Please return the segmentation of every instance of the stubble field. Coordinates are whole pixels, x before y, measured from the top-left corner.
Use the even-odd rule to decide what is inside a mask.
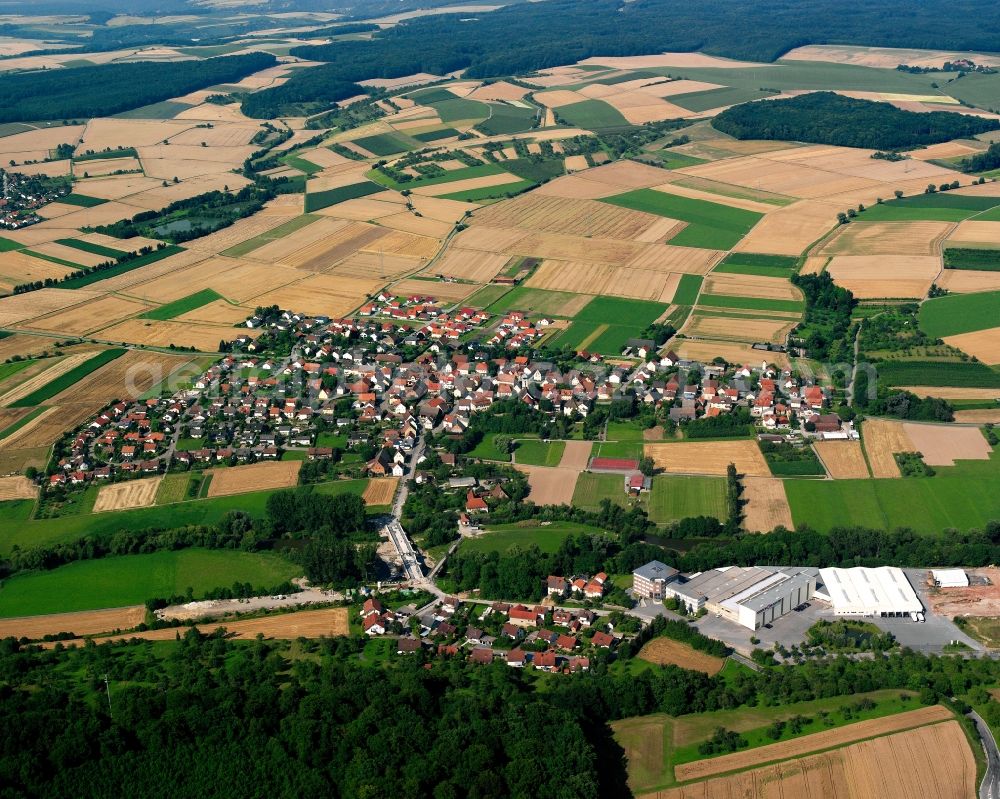
[[[157,491],[162,480],[162,476],[146,478],[102,486],[98,494],[93,508],[94,512],[112,511],[153,506]]]
[[[294,487],[297,483],[301,461],[281,461],[279,462],[263,462],[208,470],[206,474],[212,476],[208,492],[208,498],[249,492]]]

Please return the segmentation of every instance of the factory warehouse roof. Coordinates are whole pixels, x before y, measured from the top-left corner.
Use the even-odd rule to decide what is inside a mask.
[[[932,573],[934,581],[938,586],[943,588],[954,587],[968,587],[970,583],[969,579],[965,571],[960,569],[949,569],[945,570],[933,570]]]
[[[894,567],[871,568],[857,567],[848,569],[832,568],[821,569],[820,574],[835,612],[843,614],[872,615],[920,612],[923,607],[909,581],[901,569]]]

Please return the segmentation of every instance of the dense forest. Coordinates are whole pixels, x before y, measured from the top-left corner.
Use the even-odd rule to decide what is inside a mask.
[[[787,140],[884,150],[916,147],[975,135],[1000,128],[1000,121],[944,111],[925,113],[906,111],[886,103],[849,98],[832,92],[815,92],[788,99],[740,104],[723,111],[711,123],[718,130],[739,139]]]
[[[267,117],[294,92],[300,102],[334,102],[344,85],[370,78],[395,78],[423,71],[440,75],[463,69],[469,78],[521,74],[598,55],[617,56],[696,50],[734,58],[771,62],[793,48],[810,43],[835,43],[1000,51],[1000,21],[990,0],[963,0],[959,4],[930,0],[915,7],[905,0],[853,1],[836,6],[814,0],[785,4],[756,4],[749,14],[745,4],[722,0],[691,4],[676,0],[648,0],[624,4],[614,0],[550,0],[545,3],[521,3],[470,19],[467,15],[439,15],[415,19],[378,33],[372,41],[342,41],[324,45],[305,45],[292,49],[292,55],[330,63],[319,75],[308,77],[314,70],[301,71],[285,86],[260,92],[255,111]]]
[[[244,55],[214,58],[200,61],[126,63],[6,75],[0,85],[0,122],[81,118],[108,116],[182,95],[220,83],[236,82],[248,75],[274,65],[277,61],[273,55],[257,52]]]
[[[985,172],[1000,168],[1000,143],[994,141],[985,152],[979,153],[961,162],[962,170],[968,173],[972,173]]]
[[[250,797],[309,796],[351,799],[535,799],[617,799],[628,795],[623,752],[612,739],[608,721],[657,712],[675,715],[756,705],[776,706],[823,697],[843,697],[846,706],[854,693],[882,689],[911,689],[925,705],[953,696],[975,696],[992,706],[983,689],[997,683],[1000,665],[991,659],[936,658],[908,652],[857,660],[842,658],[713,677],[672,666],[609,670],[606,653],[595,656],[590,672],[544,679],[501,662],[482,667],[419,653],[378,662],[358,660],[365,642],[356,637],[307,642],[229,641],[220,635],[206,638],[191,630],[176,642],[106,644],[78,649],[43,651],[22,647],[10,637],[0,643],[0,782],[9,796]],[[644,635],[677,635],[660,620]]]

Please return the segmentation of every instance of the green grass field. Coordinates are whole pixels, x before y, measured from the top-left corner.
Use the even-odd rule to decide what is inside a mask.
[[[722,88],[671,96],[670,101],[683,108],[696,113],[725,106],[738,104],[759,99],[763,97],[773,96],[773,93],[759,90],[735,87],[726,87]]]
[[[498,103],[490,103],[487,108],[491,116],[477,125],[477,129],[489,136],[502,135],[524,132],[532,128],[537,118],[538,111],[534,108],[524,108]]]
[[[192,474],[185,472],[164,475],[157,490],[155,505],[165,505],[184,501],[187,497],[188,487],[192,479]]]
[[[459,135],[458,131],[449,127],[441,127],[426,132],[415,134],[411,136],[418,141],[428,143]]]
[[[0,430],[0,440],[10,436],[18,430],[25,426],[32,420],[46,411],[46,407],[36,407],[24,417],[12,424]]]
[[[192,106],[188,104],[166,100],[116,114],[114,118],[123,119],[146,120],[161,120],[172,119],[184,111],[189,110]]]
[[[88,196],[81,194],[74,193],[58,199],[60,203],[71,205],[84,208],[89,208],[104,204],[107,200]]]
[[[490,115],[490,107],[486,103],[457,97],[453,95],[451,97],[432,103],[432,107],[437,111],[442,123],[449,125],[456,123],[474,124],[487,119]]]
[[[34,360],[23,360],[0,364],[0,382],[4,381],[37,362]]]
[[[22,499],[20,500],[11,500],[0,502],[0,523],[10,523],[27,521],[31,516],[35,506],[35,500]]]
[[[87,561],[78,561],[50,571],[29,573],[6,580],[0,595],[0,617],[13,617],[88,610],[140,604],[149,598],[182,595],[191,587],[196,597],[216,587],[229,587],[235,582],[248,582],[258,587],[270,588],[301,573],[301,567],[278,555],[230,550],[187,549],[179,551],[116,557]]]
[[[445,174],[429,177],[416,179],[403,183],[399,183],[381,171],[376,169],[367,173],[367,177],[383,186],[399,191],[427,186],[439,185],[467,179],[503,174],[505,170],[497,164],[491,163],[487,163],[478,165],[449,170]]]
[[[648,511],[651,519],[658,523],[668,522],[695,516],[711,516],[721,520],[726,519],[726,480],[720,477],[692,477],[660,475],[654,477],[648,503]]]
[[[15,251],[22,248],[24,245],[6,238],[0,237],[0,253]]]
[[[952,269],[982,271],[1000,271],[1000,249],[947,248],[943,252],[945,268]]]
[[[101,352],[85,361],[61,376],[51,381],[35,391],[13,403],[10,407],[32,407],[40,404],[72,386],[101,367],[124,354],[127,350],[121,349],[109,349]]]
[[[115,259],[125,254],[126,250],[116,249],[72,238],[63,238],[61,239],[56,239],[56,243],[85,252],[106,257],[110,259]]]
[[[628,498],[624,492],[623,476],[618,474],[603,474],[582,472],[577,480],[572,505],[589,510],[597,510],[602,500],[608,499],[614,503],[626,507],[638,503],[647,510],[652,521],[662,524],[693,516],[712,516],[721,519],[725,518],[725,482],[724,478],[662,475],[654,477],[651,491],[637,500]],[[606,451],[602,445],[598,453],[607,457],[624,457],[617,449]],[[642,445],[632,444],[633,448]]]
[[[802,311],[805,303],[801,301],[748,297],[739,297],[728,295],[701,294],[698,299],[698,304],[710,307],[771,311]]]
[[[499,303],[501,299],[511,291],[511,287],[495,284],[485,286],[463,302],[471,307],[485,309]]]
[[[785,256],[763,255],[735,253],[728,256],[713,269],[714,272],[744,274],[789,279],[798,267],[798,259],[793,257]]]
[[[359,183],[327,190],[306,194],[304,210],[308,213],[322,209],[350,199],[354,199],[383,191],[383,187],[370,181],[364,181]]]
[[[497,434],[487,433],[484,437],[474,449],[467,454],[471,457],[487,460],[506,461],[511,461],[511,454],[499,451],[496,447],[494,441]]]
[[[212,289],[204,289],[191,295],[163,305],[141,314],[139,318],[158,320],[164,321],[169,320],[216,301],[226,299]]]
[[[625,320],[638,331],[657,319],[668,308],[666,304],[649,301],[606,296],[598,296],[589,302],[574,318],[583,321],[605,322],[609,320]]]
[[[415,149],[404,137],[394,133],[382,133],[371,136],[357,139],[353,143],[379,157],[387,156]]]
[[[952,467],[935,466],[936,476],[927,479],[787,480],[785,486],[794,522],[807,525],[821,532],[828,532],[832,527],[858,525],[881,529],[908,527],[922,534],[941,535],[948,527],[964,531],[1000,517],[1000,495],[995,490],[1000,472],[1000,455],[996,449],[989,461],[959,461]]]
[[[642,457],[643,451],[643,442],[636,440],[610,440],[601,442],[594,442],[592,450],[592,457],[621,458],[626,458],[638,460]]]
[[[497,300],[487,306],[487,310],[492,313],[500,314],[513,310],[520,310],[528,313],[565,318],[565,311],[567,303],[574,301],[577,297],[574,293],[553,291],[518,286],[504,292]],[[473,296],[477,298],[488,289],[499,289],[503,286],[488,286]]]
[[[705,159],[699,158],[667,149],[656,151],[654,154],[661,162],[664,168],[669,169],[679,169],[700,164],[705,163]]]
[[[539,440],[527,440],[518,442],[514,457],[517,463],[532,465],[553,467],[559,465],[565,448],[565,441],[559,441],[543,442]]]
[[[628,127],[630,123],[618,110],[601,100],[592,99],[562,106],[555,110],[558,117],[571,125],[589,130],[599,130],[603,129]]]
[[[287,154],[278,159],[283,163],[303,173],[307,176],[311,176],[322,171],[323,167],[294,154]]]
[[[946,296],[929,300],[922,304],[919,313],[919,324],[921,329],[929,335],[937,338],[992,328],[1000,326],[1000,291],[994,291],[971,294]]]
[[[611,204],[685,221],[690,223],[668,242],[673,245],[728,250],[737,244],[761,218],[762,214],[706,201],[673,195],[649,189],[639,189],[602,200]]]
[[[951,386],[969,388],[1000,388],[1000,370],[979,363],[952,361],[893,361],[879,363],[877,367],[879,378],[883,383],[892,386]]]
[[[861,221],[904,221],[917,220],[960,221],[980,214],[1000,205],[1000,197],[971,196],[961,195],[945,192],[937,192],[930,194],[921,194],[887,201],[883,203],[870,206],[857,217]]]
[[[703,276],[695,274],[683,274],[680,279],[672,301],[675,304],[679,305],[692,306],[695,304],[703,283]]]
[[[183,251],[181,247],[174,245],[167,245],[144,255],[131,259],[108,269],[97,271],[82,275],[60,282],[59,289],[76,289],[83,288],[103,280],[121,275],[138,268],[154,263]]]
[[[317,215],[303,214],[268,231],[238,244],[226,250],[220,254],[232,257],[241,257],[257,249],[270,242],[283,238],[300,230],[322,217]]]
[[[555,522],[547,525],[517,523],[489,526],[485,535],[464,540],[460,546],[463,552],[505,552],[515,546],[525,549],[535,545],[543,552],[552,553],[557,551],[567,537],[585,533],[593,535],[605,532],[597,528],[587,525],[568,522]]]
[[[534,181],[520,180],[496,186],[471,189],[440,195],[444,198],[464,202],[471,202],[510,197],[514,196],[535,186]]]

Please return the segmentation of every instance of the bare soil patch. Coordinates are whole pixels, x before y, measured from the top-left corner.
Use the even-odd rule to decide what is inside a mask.
[[[527,474],[530,491],[529,498],[537,505],[560,504],[571,504],[577,479],[580,473],[579,469],[556,467],[527,466],[522,464],[516,464],[515,468]]]
[[[663,637],[652,639],[638,653],[639,658],[657,665],[675,665],[685,669],[702,672],[711,676],[715,675],[721,670],[725,663],[724,659],[715,657],[699,651],[684,643]]]
[[[933,466],[947,466],[954,465],[955,460],[986,460],[990,458],[991,448],[978,428],[926,424],[904,423],[903,430],[913,444],[916,450],[922,453],[924,462]]]
[[[928,595],[933,613],[951,618],[958,616],[989,618],[1000,616],[1000,569],[993,567],[968,570],[968,575],[986,578],[990,584],[958,588],[930,589]]]
[[[565,442],[563,454],[559,464],[559,468],[566,469],[571,469],[578,472],[586,469],[590,458],[592,447],[592,442],[588,441],[569,440]]]

